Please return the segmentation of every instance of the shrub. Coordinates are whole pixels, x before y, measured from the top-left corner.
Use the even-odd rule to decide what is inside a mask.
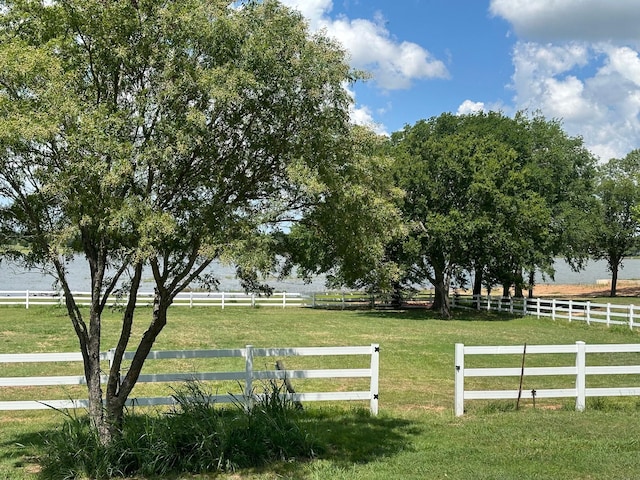
[[[217,407],[199,382],[189,382],[173,393],[177,404],[168,412],[140,414],[127,411],[120,435],[110,446],[102,446],[91,427],[87,416],[68,412],[61,427],[47,436],[43,466],[44,478],[71,479],[80,477],[101,478],[141,475],[148,476],[175,473],[197,473],[234,470],[238,468],[260,466],[271,462],[314,457],[318,449],[316,443],[299,425],[300,416],[304,415],[283,393],[283,386],[272,382],[265,384],[263,393],[252,396],[248,408],[242,398],[230,407]]]

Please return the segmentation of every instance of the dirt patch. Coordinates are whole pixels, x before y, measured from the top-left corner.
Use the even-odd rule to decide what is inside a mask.
[[[610,295],[610,284],[594,284],[590,285],[584,284],[541,284],[534,287],[534,297],[605,297]],[[636,297],[640,297],[640,280],[619,280],[617,287],[617,296]]]

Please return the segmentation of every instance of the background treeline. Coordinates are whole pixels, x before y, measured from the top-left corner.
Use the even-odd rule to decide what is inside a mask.
[[[612,159],[601,165],[584,145],[582,138],[566,135],[559,121],[521,112],[511,118],[495,111],[461,116],[446,114],[419,122],[385,138],[375,138],[368,154],[388,158],[386,169],[379,171],[379,177],[399,191],[394,200],[398,214],[398,222],[384,247],[384,255],[363,275],[353,278],[350,263],[335,264],[332,272],[336,283],[390,293],[396,301],[401,302],[403,293],[426,281],[436,287],[435,307],[449,317],[449,291],[451,286],[468,286],[478,295],[482,289],[501,288],[505,296],[512,290],[518,297],[533,287],[536,270],[553,277],[553,260],[560,256],[578,271],[588,258],[605,259],[612,273],[611,296],[615,295],[617,275],[623,258],[638,252],[640,189],[640,150],[634,150],[623,159]],[[328,233],[318,234],[318,224],[303,221],[294,227],[290,236],[297,248],[292,255],[292,263],[301,263],[309,273],[327,269],[316,252],[332,251]],[[336,214],[349,215],[348,210]]]

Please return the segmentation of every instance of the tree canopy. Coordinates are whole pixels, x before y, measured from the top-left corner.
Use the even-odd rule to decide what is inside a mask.
[[[596,190],[599,208],[599,215],[594,218],[593,257],[606,260],[608,268],[612,275],[610,292],[610,296],[616,296],[618,274],[624,258],[636,252],[640,244],[640,218],[635,214],[640,208],[640,150],[634,150],[622,159],[613,158],[599,167],[599,179]]]
[[[247,288],[261,288],[255,272],[271,268],[279,248],[276,234],[313,212],[321,225],[323,204],[352,196],[352,208],[358,209],[359,174],[367,169],[349,122],[348,109],[351,99],[343,85],[358,78],[346,62],[343,50],[322,34],[310,35],[302,16],[274,1],[248,2],[235,9],[226,1],[182,0],[59,0],[48,2],[20,0],[1,2],[0,13],[0,196],[5,199],[0,207],[0,230],[4,240],[20,240],[29,250],[11,252],[29,265],[51,266],[64,293],[66,306],[83,354],[92,421],[105,443],[116,434],[126,399],[135,384],[147,354],[167,321],[167,310],[176,294],[197,279],[211,284],[201,273],[215,258],[235,262]],[[104,396],[100,382],[101,316],[109,295],[119,288],[126,296],[121,331]],[[156,292],[152,316],[129,369],[121,373],[122,355],[130,343],[136,296],[144,265],[151,266]],[[88,314],[75,303],[66,276],[66,260],[75,250],[84,253],[90,267],[92,300]],[[332,237],[337,249],[348,256],[347,238]],[[331,220],[337,229],[342,219],[334,215]]]
[[[449,316],[448,298],[450,286],[465,284],[470,271],[474,278],[474,293],[479,294],[481,287],[502,284],[506,290],[515,285],[519,291],[525,286],[524,271],[534,272],[538,268],[550,271],[554,256],[564,256],[578,263],[588,254],[587,234],[567,233],[567,223],[580,232],[584,229],[591,206],[594,159],[582,145],[582,139],[567,137],[558,122],[521,114],[512,119],[496,112],[459,116],[447,114],[417,123],[393,134],[390,140],[391,155],[396,159],[394,174],[396,185],[405,192],[399,204],[407,230],[404,238],[388,244],[387,254],[398,266],[396,288],[426,281],[436,288],[434,307]]]

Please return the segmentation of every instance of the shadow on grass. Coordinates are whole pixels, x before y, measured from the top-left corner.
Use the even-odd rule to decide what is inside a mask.
[[[25,474],[37,474],[40,470],[39,459],[44,443],[43,439],[48,430],[42,428],[41,430],[25,432],[12,435],[7,435],[5,440],[0,443],[0,478],[13,478],[11,477],[2,477],[2,469],[7,467],[24,471]]]
[[[371,416],[366,408],[348,410],[337,408],[311,409],[300,413],[298,419],[300,427],[314,439],[317,446],[317,458],[330,462],[338,467],[348,467],[354,464],[364,464],[386,457],[391,457],[403,451],[408,451],[414,443],[414,437],[423,433],[415,424],[407,420],[389,417],[384,415]],[[14,468],[18,478],[47,478],[39,471],[38,458],[44,450],[44,439],[50,431],[45,428],[40,430],[8,435],[0,445],[0,463]],[[289,461],[272,463],[253,468],[241,469],[235,473],[271,473],[282,477],[303,479],[308,477],[307,460],[293,462]],[[178,472],[161,477],[165,479],[180,479],[190,472]],[[218,478],[220,474],[215,471],[200,478]],[[134,477],[155,479],[160,477]]]
[[[431,320],[432,321],[473,321],[494,322],[499,321],[504,322],[522,319],[521,315],[504,312],[493,312],[459,309],[453,309],[451,318],[447,319],[442,317],[439,312],[427,309],[417,309],[413,308],[404,310],[370,310],[366,311],[360,310],[358,314],[369,317],[384,319],[419,321]]]

